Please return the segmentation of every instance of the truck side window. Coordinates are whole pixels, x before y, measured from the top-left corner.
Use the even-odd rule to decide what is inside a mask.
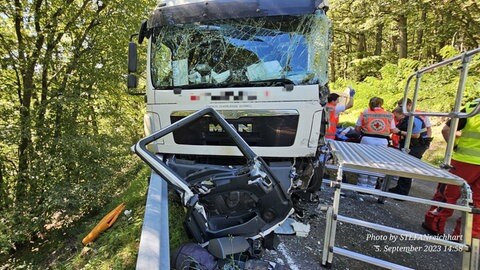
[[[168,86],[172,85],[171,79],[172,77],[172,54],[170,49],[165,45],[161,43],[152,43],[152,57],[151,72],[152,78],[154,85],[159,86]]]

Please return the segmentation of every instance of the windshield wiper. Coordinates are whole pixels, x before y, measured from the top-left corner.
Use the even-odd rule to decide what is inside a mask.
[[[225,82],[223,83],[207,83],[191,84],[187,85],[175,86],[173,88],[174,91],[181,92],[181,90],[194,89],[216,88],[240,87],[250,87],[257,86],[261,84],[266,86],[271,84],[264,83],[250,82]],[[170,88],[163,88],[166,89],[172,89]]]
[[[198,84],[193,84],[177,86],[174,86],[174,89],[195,89],[212,88],[219,88],[224,87],[227,85],[224,83],[220,84],[210,83],[200,83]]]
[[[223,83],[222,86],[227,87],[245,87],[266,86],[282,86],[286,88],[289,91],[293,90],[293,88],[295,84],[294,82],[288,79],[284,78],[279,78],[275,79],[264,80],[254,81],[245,81],[241,82],[237,81],[227,82],[229,83]]]
[[[292,91],[295,85],[295,84],[292,80],[285,78],[275,78],[277,79],[264,80],[258,81],[254,81],[250,83],[262,83],[266,84],[270,86],[280,86],[280,85],[286,88],[287,91]]]

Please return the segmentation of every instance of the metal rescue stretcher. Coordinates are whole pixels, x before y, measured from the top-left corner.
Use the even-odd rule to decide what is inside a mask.
[[[339,221],[394,234],[401,235],[428,242],[449,246],[458,250],[464,250],[462,269],[478,269],[478,256],[479,244],[477,239],[476,243],[472,243],[471,232],[473,217],[471,204],[472,200],[470,187],[464,180],[444,170],[432,166],[416,158],[396,149],[379,146],[336,141],[330,141],[329,146],[338,165],[337,176],[336,180],[329,183],[334,190],[334,196],[333,205],[328,208],[325,238],[323,251],[322,264],[329,267],[333,259],[333,254],[338,254],[379,266],[391,269],[412,269],[403,266],[334,246],[337,223]],[[361,192],[419,203],[439,206],[456,210],[462,211],[464,223],[463,228],[464,233],[463,242],[459,243],[438,238],[426,238],[420,234],[344,216],[339,215],[340,195],[341,189]],[[457,205],[419,198],[390,193],[383,191],[388,187],[389,177],[383,182],[382,190],[371,189],[349,184],[342,183],[343,171],[351,169],[384,174],[388,176],[411,177],[417,179],[460,186],[464,189],[462,204]]]

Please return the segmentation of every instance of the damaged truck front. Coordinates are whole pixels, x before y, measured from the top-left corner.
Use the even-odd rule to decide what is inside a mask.
[[[160,4],[148,20],[141,24],[138,42],[148,40],[146,80],[146,114],[144,120],[146,137],[133,147],[135,152],[180,195],[188,213],[185,222],[187,232],[195,241],[206,245],[227,237],[240,237],[251,241],[260,241],[266,237],[293,212],[291,197],[294,192],[314,193],[320,186],[322,178],[321,148],[325,126],[324,107],[328,93],[328,58],[330,42],[330,24],[326,14],[328,6],[325,0],[242,0],[178,1],[170,0]],[[136,45],[130,43],[128,88],[137,88],[136,66]]]

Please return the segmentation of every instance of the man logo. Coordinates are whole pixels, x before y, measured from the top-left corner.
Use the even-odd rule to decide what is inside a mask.
[[[253,124],[239,124],[237,130],[238,132],[242,132],[251,133],[253,132]]]
[[[242,133],[252,133],[253,131],[253,124],[238,124],[237,128],[234,124],[230,124],[237,132]],[[223,132],[223,128],[218,124],[209,124],[209,132]]]
[[[219,124],[215,125],[213,124],[209,124],[209,132],[223,132],[223,129],[222,128]]]

